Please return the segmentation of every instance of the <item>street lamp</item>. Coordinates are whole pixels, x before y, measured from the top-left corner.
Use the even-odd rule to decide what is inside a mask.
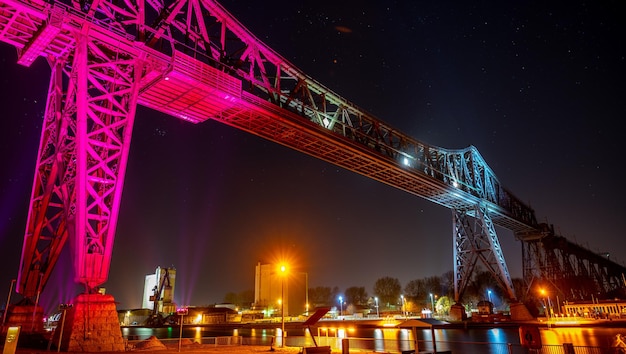
[[[182,308],[177,309],[177,313],[180,317],[180,330],[179,335],[178,352],[181,352],[182,342],[183,328],[184,316],[188,314],[188,307],[184,307]]]
[[[550,300],[548,295],[547,297],[547,291],[546,293],[545,289],[540,289],[540,291],[542,295],[544,298],[544,307],[546,310],[546,316],[549,321],[551,316],[550,313]]]
[[[10,302],[11,296],[13,289],[15,282],[16,284],[16,279],[12,279],[11,282],[10,289],[8,294],[7,301],[5,307],[5,309],[3,315],[2,324],[3,326],[7,324],[6,323],[7,314]]]
[[[342,314],[343,300],[342,296],[340,296],[338,297],[340,304],[340,315],[339,315],[341,318]]]
[[[375,297],[376,308],[377,314],[377,318],[379,318],[379,310],[378,297]]]
[[[284,293],[284,287],[286,271],[287,270],[285,265],[281,265],[280,269],[281,275],[281,343],[280,347],[284,347],[285,327],[285,317],[284,306],[285,302]]]
[[[62,317],[60,334],[59,335],[59,339],[57,347],[57,352],[60,352],[60,349],[62,341],[64,327],[66,314],[66,310],[74,306],[71,304],[60,304],[59,309],[63,310],[62,311]]]
[[[428,294],[430,295],[431,301],[431,309],[433,317],[434,317],[434,300],[433,295],[432,293]]]

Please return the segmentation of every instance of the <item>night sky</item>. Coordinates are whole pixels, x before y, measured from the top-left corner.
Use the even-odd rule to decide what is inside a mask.
[[[452,149],[475,145],[506,188],[534,208],[538,219],[553,224],[559,233],[593,251],[610,253],[611,259],[623,265],[626,260],[623,231],[626,227],[625,207],[623,126],[626,115],[626,16],[620,1],[519,2],[417,1],[264,1],[223,1],[223,5],[261,40],[317,81],[412,137],[432,145]],[[371,296],[375,280],[385,276],[397,277],[402,283],[452,270],[452,211],[308,156],[212,121],[194,125],[141,107],[137,114],[109,280],[103,285],[123,309],[140,307],[144,277],[158,266],[177,268],[175,301],[182,306],[220,303],[227,292],[240,292],[254,287],[254,267],[257,262],[289,258],[293,271],[309,273],[309,286],[365,287]],[[41,57],[30,69],[17,65],[15,48],[0,42],[0,84],[2,88],[0,130],[0,247],[1,253],[0,294],[7,294],[11,279],[17,276],[50,70]],[[49,310],[73,298],[82,288],[67,286],[72,283],[69,253],[64,253],[40,301]],[[512,277],[521,277],[521,246],[509,230],[497,229]]]

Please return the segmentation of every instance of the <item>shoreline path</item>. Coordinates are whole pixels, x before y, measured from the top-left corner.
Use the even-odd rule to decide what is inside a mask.
[[[221,346],[207,345],[193,345],[189,346],[182,346],[179,352],[178,346],[167,346],[160,348],[132,349],[127,351],[105,352],[95,352],[92,354],[114,354],[127,353],[150,354],[167,354],[188,353],[201,354],[199,353],[216,354],[259,354],[263,353],[292,354],[297,354],[302,352],[302,347],[297,347],[273,348],[273,350],[268,346],[244,345]],[[16,354],[55,354],[57,350],[43,350],[24,348],[17,348]],[[88,352],[69,352],[61,351],[62,354],[84,354]]]

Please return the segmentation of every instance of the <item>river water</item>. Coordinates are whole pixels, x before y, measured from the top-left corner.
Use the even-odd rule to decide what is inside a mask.
[[[528,349],[521,347],[519,327],[509,327],[495,328],[439,329],[417,329],[414,333],[409,329],[385,328],[357,328],[320,331],[315,329],[316,344],[340,348],[342,339],[349,338],[350,349],[361,349],[380,352],[400,352],[414,349],[417,341],[418,350],[432,350],[435,346],[438,352],[465,353],[471,354],[476,353],[529,353]],[[577,347],[597,347],[608,348],[614,346],[617,334],[626,335],[626,328],[586,327],[567,327],[547,328],[543,327],[538,330],[543,353],[563,353],[563,343],[570,343]],[[251,339],[253,344],[269,346],[279,329],[253,329],[249,328],[217,330],[204,327],[185,326],[181,337],[196,339],[225,336],[240,336]],[[123,327],[122,332],[123,338],[141,340],[154,336],[160,339],[176,339],[180,337],[179,327],[152,328],[133,327]],[[286,344],[290,346],[311,346],[311,340],[304,337],[304,330],[288,329]],[[575,353],[619,353],[612,349],[602,349],[592,350],[584,348],[577,349]]]

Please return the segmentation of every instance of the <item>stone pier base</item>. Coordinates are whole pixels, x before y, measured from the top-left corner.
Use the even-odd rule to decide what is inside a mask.
[[[23,302],[13,305],[9,305],[7,309],[6,325],[2,327],[2,334],[5,335],[8,328],[12,326],[19,326],[21,335],[28,334],[43,333],[43,308],[40,306],[36,306],[28,301],[21,301]]]
[[[528,309],[523,303],[517,302],[516,303],[512,303],[510,304],[510,308],[511,320],[514,321],[526,321],[535,319],[533,317],[530,313]]]
[[[451,306],[449,313],[450,319],[454,321],[462,321],[467,319],[467,317],[464,306],[460,303],[456,303]]]
[[[125,347],[121,332],[117,311],[114,299],[111,295],[95,294],[82,294],[73,299],[72,306],[65,309],[65,318],[61,317],[57,328],[54,333],[52,344],[56,347],[60,344],[60,350],[70,352],[101,352],[124,351]]]

